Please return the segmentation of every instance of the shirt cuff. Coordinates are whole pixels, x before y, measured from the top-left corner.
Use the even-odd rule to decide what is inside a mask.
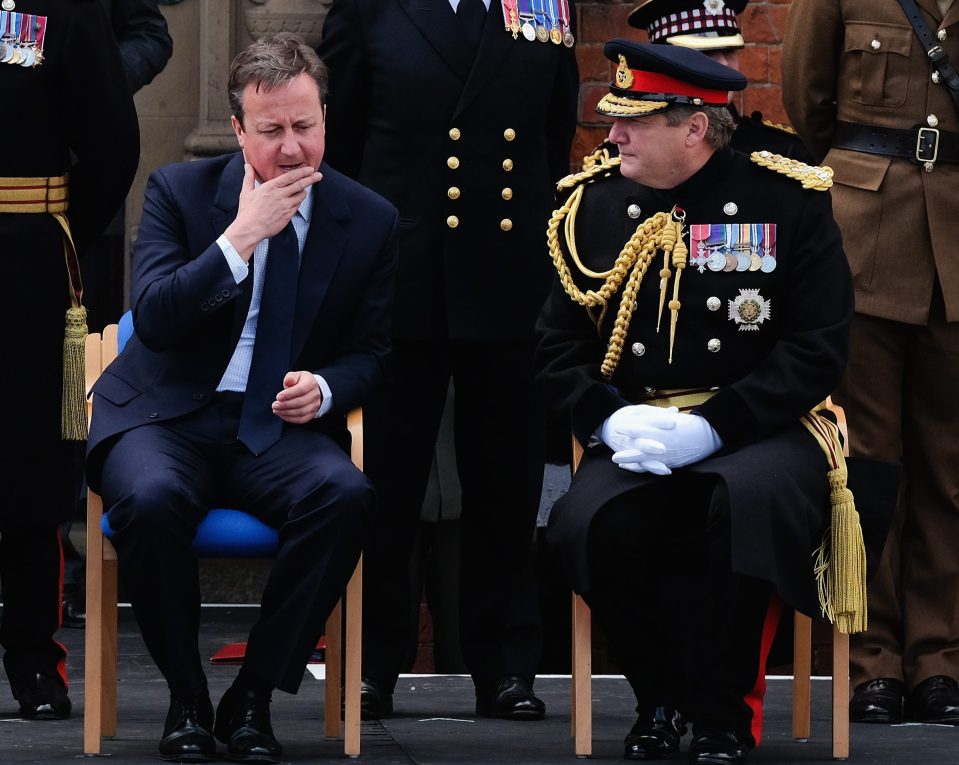
[[[333,403],[333,399],[332,392],[326,380],[320,375],[314,373],[314,377],[320,389],[323,399],[320,407],[314,417],[314,419],[318,419],[328,413],[332,407]]]
[[[241,283],[249,275],[249,266],[242,258],[224,234],[219,237],[216,241],[222,252],[237,284]]]

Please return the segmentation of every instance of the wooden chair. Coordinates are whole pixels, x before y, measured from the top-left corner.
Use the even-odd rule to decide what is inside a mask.
[[[89,490],[87,504],[86,620],[85,635],[84,754],[100,754],[102,737],[115,737],[117,729],[117,556],[112,545],[102,532],[103,511],[101,497]],[[362,557],[346,587],[346,592],[326,622],[325,734],[330,737],[344,736],[344,752],[352,758],[360,755],[360,706]],[[86,380],[88,393],[100,373],[118,353],[118,328],[116,324],[105,327],[102,334],[90,334],[86,342]],[[362,412],[358,409],[349,413],[348,426],[352,437],[351,458],[359,469],[363,468]],[[241,515],[244,523],[256,522],[265,533],[275,533],[252,517],[235,510],[221,510],[211,514],[221,521]],[[246,554],[238,547],[238,555],[224,553],[220,543],[215,557],[268,557],[270,553]],[[217,529],[207,528],[209,517],[201,525],[197,537],[217,537]],[[345,607],[345,662],[343,662],[343,613]],[[344,705],[344,719],[341,724],[341,704]],[[88,397],[88,416],[93,405]],[[341,694],[341,685],[345,696],[345,705]]]
[[[592,753],[592,708],[591,687],[592,673],[591,650],[591,615],[589,607],[579,595],[572,593],[572,731],[576,757],[589,757]],[[806,741],[810,737],[811,705],[812,622],[808,616],[794,612],[794,667],[792,732],[795,740]],[[833,627],[832,718],[832,757],[843,761],[849,757],[849,636],[841,633]],[[844,452],[848,455],[848,438],[844,411],[830,401],[829,407],[836,414],[845,444]],[[572,470],[575,474],[583,455],[583,446],[573,436],[572,443]]]

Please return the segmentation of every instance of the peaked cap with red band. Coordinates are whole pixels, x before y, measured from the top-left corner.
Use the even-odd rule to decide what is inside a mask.
[[[649,44],[617,39],[605,43],[604,53],[608,59],[618,64],[614,82],[610,84],[610,91],[597,103],[596,112],[613,117],[635,117],[664,110],[674,105],[709,106],[725,106],[728,101],[728,91],[742,91],[747,86],[747,79],[740,72],[721,64],[700,52],[688,48]]]
[[[643,0],[628,14],[628,22],[631,26],[646,30],[651,43],[668,44],[691,48],[705,52],[743,48],[744,42],[736,16],[748,5],[748,0]]]

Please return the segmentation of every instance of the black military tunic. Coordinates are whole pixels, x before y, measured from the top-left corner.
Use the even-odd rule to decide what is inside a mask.
[[[755,111],[748,115],[741,115],[731,103],[728,108],[736,124],[731,144],[734,149],[748,155],[755,151],[765,150],[814,165],[814,160],[798,136],[785,126],[777,126],[765,120],[761,112]]]
[[[68,217],[79,250],[100,233],[123,202],[135,173],[139,155],[139,136],[136,115],[108,20],[100,4],[94,0],[17,0],[14,12],[45,18],[45,34],[42,65],[29,67],[0,63],[0,81],[4,126],[0,140],[0,178],[71,175]],[[0,245],[8,337],[4,351],[9,361],[0,398],[7,437],[13,456],[4,460],[2,475],[6,498],[0,509],[0,520],[6,523],[48,524],[72,509],[73,503],[61,484],[63,468],[60,429],[64,313],[70,304],[61,228],[51,215],[0,213]]]
[[[702,169],[674,190],[656,191],[629,182],[613,170],[589,180],[576,219],[576,245],[585,266],[597,272],[608,270],[639,223],[657,213],[679,207],[684,214],[690,262],[683,272],[673,360],[669,362],[669,310],[665,311],[662,329],[656,331],[662,257],[658,252],[642,283],[619,364],[609,382],[599,373],[619,301],[613,297],[599,332],[584,308],[572,301],[557,281],[539,319],[539,362],[554,407],[570,413],[573,432],[584,445],[608,415],[656,389],[719,388],[713,397],[696,409],[722,437],[724,448],[712,457],[663,477],[624,471],[611,462],[609,449],[601,444],[589,447],[569,492],[554,505],[549,522],[549,541],[558,547],[575,590],[589,590],[586,542],[591,520],[600,508],[627,491],[666,481],[681,482],[690,472],[718,477],[728,491],[732,528],[733,568],[737,572],[771,582],[788,603],[811,615],[819,613],[810,553],[819,546],[828,518],[827,464],[820,446],[799,423],[800,417],[826,398],[838,384],[845,362],[853,302],[849,274],[827,192],[804,190],[800,182],[772,172],[729,149],[716,152]],[[578,287],[598,289],[601,281],[585,277],[572,268]],[[568,262],[569,252],[560,227],[560,241]]]

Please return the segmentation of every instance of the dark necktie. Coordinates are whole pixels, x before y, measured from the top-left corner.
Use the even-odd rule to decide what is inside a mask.
[[[283,421],[272,413],[271,405],[282,386],[282,382],[291,362],[290,355],[299,266],[298,240],[291,222],[280,233],[270,239],[251,364],[239,422],[238,438],[257,456],[274,444],[281,437]]]
[[[462,25],[467,38],[474,50],[478,47],[487,13],[487,8],[482,0],[459,0],[456,13]]]

